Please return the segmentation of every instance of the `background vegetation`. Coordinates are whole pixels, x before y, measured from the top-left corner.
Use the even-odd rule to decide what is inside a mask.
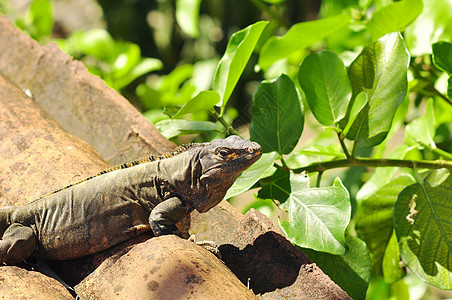
[[[178,142],[207,140],[237,133],[261,143],[265,156],[240,177],[226,197],[231,198],[253,187],[254,200],[243,209],[254,207],[271,215],[279,215],[279,224],[290,240],[299,247],[354,299],[429,299],[445,297],[443,293],[433,288],[451,289],[452,253],[452,133],[452,2],[447,0],[426,1],[416,0],[344,0],[312,1],[268,0],[233,1],[219,0],[99,1],[107,27],[76,31],[68,30],[63,23],[54,22],[53,3],[48,0],[33,0],[25,14],[17,13],[8,1],[0,2],[3,13],[15,16],[16,25],[41,42],[56,41],[64,51],[85,62],[91,72],[103,78],[107,84],[124,94],[165,136]]]

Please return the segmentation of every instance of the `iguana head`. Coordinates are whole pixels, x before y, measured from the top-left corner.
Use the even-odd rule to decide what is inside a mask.
[[[246,169],[259,159],[262,154],[262,147],[257,143],[247,141],[237,136],[229,136],[227,139],[215,140],[209,143],[203,144],[205,145],[199,153],[199,161],[201,168],[201,174],[199,183],[207,189],[207,198],[194,200],[194,208],[200,212],[206,212],[220,202],[223,198],[228,190],[235,181],[242,171]]]

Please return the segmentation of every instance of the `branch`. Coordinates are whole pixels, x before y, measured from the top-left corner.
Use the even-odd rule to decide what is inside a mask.
[[[224,126],[227,131],[228,134],[231,134],[240,136],[240,134],[230,125],[227,122],[214,108],[211,108],[209,111],[210,114]]]
[[[445,168],[452,171],[452,163],[445,161],[441,160],[435,161],[416,161],[412,160],[390,159],[383,159],[361,158],[353,158],[351,159],[346,159],[314,163],[305,167],[298,168],[292,170],[296,173],[307,172],[323,172],[330,169],[339,168],[358,166],[371,167],[396,167],[419,168],[438,169]]]

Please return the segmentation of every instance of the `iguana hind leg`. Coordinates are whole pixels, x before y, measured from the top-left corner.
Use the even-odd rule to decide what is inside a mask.
[[[36,240],[36,236],[31,228],[18,223],[13,223],[8,227],[4,233],[0,242],[0,263],[15,264],[21,262],[31,256],[36,249],[37,244]]]

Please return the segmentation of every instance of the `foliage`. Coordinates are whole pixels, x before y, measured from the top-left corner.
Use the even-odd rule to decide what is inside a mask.
[[[354,299],[376,299],[378,291],[384,290],[384,298],[397,297],[408,299],[406,267],[421,280],[440,288],[451,289],[452,261],[452,201],[452,161],[452,3],[446,0],[358,1],[322,1],[318,20],[296,23],[287,16],[291,10],[287,0],[273,1],[252,1],[267,21],[256,21],[231,35],[222,57],[192,52],[193,62],[186,57],[165,73],[145,74],[167,68],[167,57],[141,58],[140,47],[130,42],[116,41],[104,30],[78,31],[59,43],[66,51],[83,59],[92,72],[103,77],[109,85],[117,89],[134,89],[145,115],[169,138],[200,132],[199,139],[219,137],[238,133],[231,124],[244,125],[248,120],[246,108],[237,119],[237,111],[231,104],[252,102],[249,132],[251,139],[260,143],[265,151],[262,159],[242,174],[225,197],[230,198],[252,188],[258,188],[255,207],[261,208],[271,201],[278,209],[288,211],[288,218],[280,219],[281,227],[289,239],[297,245]],[[205,39],[216,28],[214,15],[206,16],[200,1],[177,0],[174,9],[169,1],[159,1],[158,13],[163,14],[163,5],[171,13],[166,18],[174,18],[187,47],[212,46],[215,41]],[[29,32],[37,38],[48,33],[48,25],[38,25],[38,11],[36,17],[22,23],[39,29],[43,34]],[[172,48],[169,40],[164,48],[160,29],[154,27],[156,45],[162,49]],[[253,86],[253,96],[235,93],[245,85]],[[210,27],[199,26],[201,22],[210,22]],[[340,168],[347,168],[346,172],[334,172]]]

